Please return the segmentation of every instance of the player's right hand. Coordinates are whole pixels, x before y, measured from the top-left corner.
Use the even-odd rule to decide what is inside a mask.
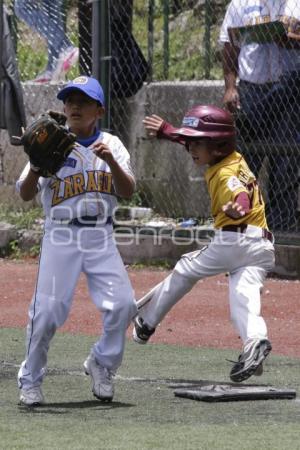
[[[237,88],[230,88],[226,90],[224,95],[223,100],[224,107],[232,113],[233,113],[240,109],[240,101],[239,94]]]
[[[154,114],[150,116],[146,116],[144,120],[143,121],[148,137],[153,138],[155,138],[156,137],[159,130],[164,121],[162,118]]]
[[[225,214],[231,218],[236,219],[238,219],[244,216],[245,216],[246,213],[241,205],[237,202],[235,202],[229,201],[229,202],[222,206],[222,209]]]

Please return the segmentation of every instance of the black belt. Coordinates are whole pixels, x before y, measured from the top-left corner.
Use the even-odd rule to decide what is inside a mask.
[[[243,85],[250,86],[254,88],[261,88],[261,89],[273,87],[272,86],[279,83],[279,79],[278,81],[269,81],[262,83],[256,83],[245,80],[240,80],[239,83],[239,85]]]
[[[248,224],[241,224],[239,225],[228,225],[221,228],[222,231],[237,232],[241,233],[245,233],[247,229]],[[262,238],[266,238],[267,239],[271,242],[273,243],[274,239],[273,235],[269,230],[262,228],[261,227],[262,233]]]
[[[80,227],[95,227],[97,224],[97,222],[103,224],[113,224],[113,220],[111,216],[107,217],[106,221],[105,221],[104,217],[101,223],[101,217],[99,216],[81,216],[83,217],[78,217],[74,218],[69,221],[57,220],[57,222],[63,223],[66,225],[72,225]],[[55,218],[54,221],[55,223]]]

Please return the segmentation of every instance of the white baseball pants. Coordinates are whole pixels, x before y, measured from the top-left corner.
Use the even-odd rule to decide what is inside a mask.
[[[229,272],[229,294],[231,319],[244,343],[248,338],[258,338],[262,339],[267,337],[267,330],[265,322],[261,315],[260,293],[267,272],[272,270],[274,263],[274,245],[266,239],[249,237],[245,234],[230,232],[220,232],[216,231],[216,235],[209,245],[200,250],[183,255],[170,275],[154,289],[152,298],[138,313],[150,327],[156,327],[173,306],[188,292],[189,292],[198,280],[222,273]]]
[[[27,327],[26,358],[22,364],[18,375],[19,387],[26,388],[41,385],[46,369],[48,352],[50,341],[58,327],[62,326],[66,319],[70,310],[74,292],[80,273],[84,272],[86,276],[90,295],[98,310],[102,313],[103,331],[101,338],[95,343],[92,350],[99,364],[112,370],[116,370],[121,363],[124,350],[126,330],[132,318],[136,313],[136,307],[133,291],[127,273],[113,239],[112,226],[108,225],[87,228],[74,226],[52,225],[48,223],[45,228],[45,233],[42,243],[36,287],[29,310],[29,322]]]

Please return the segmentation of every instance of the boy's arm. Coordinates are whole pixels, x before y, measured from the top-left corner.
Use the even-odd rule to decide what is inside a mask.
[[[30,169],[28,173],[22,182],[20,186],[20,194],[21,198],[25,201],[29,201],[33,199],[38,192],[38,186],[39,174],[38,174],[31,169]]]
[[[116,192],[117,195],[124,198],[130,198],[134,192],[135,188],[135,182],[134,178],[124,171],[122,167],[118,163],[115,159],[109,163],[109,164],[113,178],[113,181]]]
[[[223,60],[223,67],[225,86],[225,93],[223,99],[223,103],[226,108],[232,113],[240,108],[240,101],[238,92],[237,88],[238,68],[238,64],[239,48],[234,46],[229,42],[224,43],[222,58]]]
[[[152,115],[150,116],[146,116],[143,121],[147,134],[151,138],[155,137],[159,139],[164,139],[181,144],[181,145],[185,145],[185,141],[182,140],[182,138],[173,136],[172,133],[176,130],[172,125],[160,117],[156,115]]]
[[[135,188],[135,182],[134,177],[125,171],[114,157],[112,152],[108,145],[101,142],[98,142],[93,145],[93,151],[98,157],[106,162],[109,166],[112,174],[114,187],[117,195],[124,198],[130,198],[134,192]]]
[[[277,43],[280,46],[285,48],[289,50],[290,49],[300,50],[300,20],[292,19],[288,25],[288,31],[285,37],[280,36],[280,38]]]

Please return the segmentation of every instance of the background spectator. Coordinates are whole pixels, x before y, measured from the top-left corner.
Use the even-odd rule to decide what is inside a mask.
[[[296,155],[298,164],[295,164],[295,156],[290,148],[300,143],[300,46],[297,40],[300,15],[300,7],[295,0],[289,0],[278,2],[251,0],[232,0],[227,9],[220,33],[220,40],[223,45],[223,61],[225,85],[224,105],[232,112],[237,112],[237,126],[239,131],[241,151],[246,155],[252,170],[257,176],[263,159],[259,153],[258,147],[254,149],[248,144],[262,141],[273,146],[269,154],[268,213],[269,226],[273,229],[287,228],[294,230],[297,226],[297,210],[299,151]],[[275,42],[261,43],[253,42],[237,46],[231,42],[228,30],[230,28],[263,23],[280,20],[287,25],[289,32],[285,38],[280,38]],[[276,146],[282,150],[274,152]]]
[[[22,20],[44,38],[47,44],[48,50],[48,60],[46,68],[32,81],[38,83],[55,82],[64,80],[65,75],[72,66],[77,62],[79,51],[71,42],[65,34],[65,27],[63,9],[64,0],[16,0],[14,9],[18,18]]]

